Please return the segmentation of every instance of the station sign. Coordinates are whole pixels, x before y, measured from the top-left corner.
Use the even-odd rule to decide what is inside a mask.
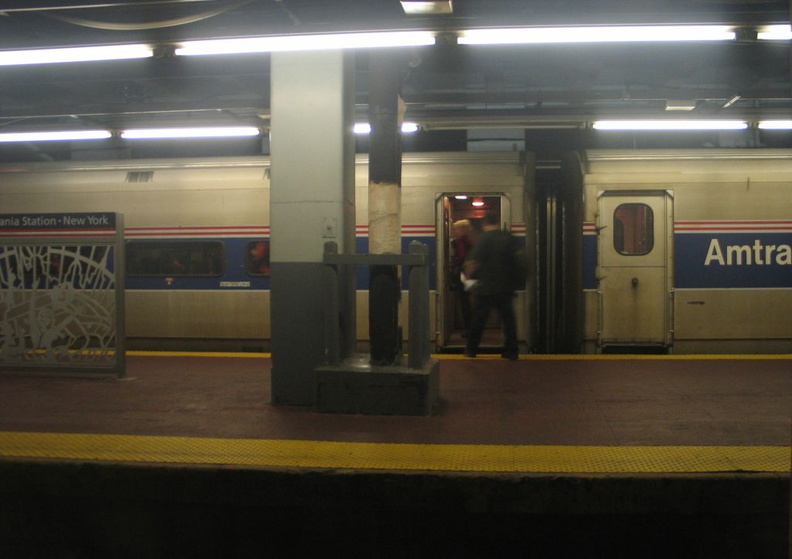
[[[31,236],[88,234],[89,235],[103,235],[115,233],[117,220],[116,213],[108,212],[92,212],[90,213],[50,213],[12,214],[0,214],[0,236]]]

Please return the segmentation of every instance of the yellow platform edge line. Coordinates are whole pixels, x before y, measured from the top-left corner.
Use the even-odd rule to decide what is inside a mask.
[[[521,354],[519,360],[537,361],[550,360],[693,360],[697,359],[712,360],[792,360],[792,354],[698,354],[680,355],[676,354],[666,355],[614,354]],[[132,356],[157,357],[206,357],[229,358],[247,358],[268,359],[272,357],[270,352],[214,352],[182,351],[158,351],[128,350],[125,355]],[[498,354],[481,354],[474,358],[468,358],[461,354],[432,354],[432,358],[442,360],[467,360],[472,361],[494,359],[502,359]]]
[[[539,446],[406,444],[287,440],[198,438],[181,437],[0,432],[0,458],[15,458],[170,464],[182,464],[284,468],[465,472],[589,474],[640,474],[752,472],[789,474],[792,450],[787,446]]]

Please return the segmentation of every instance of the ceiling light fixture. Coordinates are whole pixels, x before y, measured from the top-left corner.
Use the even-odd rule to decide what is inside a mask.
[[[757,35],[757,39],[771,41],[787,41],[792,40],[792,26],[789,24],[782,24],[778,25],[768,25],[761,28]]]
[[[371,133],[371,127],[369,123],[355,123],[353,131],[356,134],[363,135]],[[401,132],[405,134],[414,133],[418,131],[419,127],[417,123],[409,122],[404,122],[401,127]]]
[[[725,109],[730,107],[735,104],[735,103],[741,99],[741,95],[737,94],[736,94],[726,101],[726,103],[721,107]]]
[[[0,133],[0,142],[31,142],[64,141],[99,140],[111,138],[112,134],[106,130],[82,130],[78,131],[59,131],[37,132],[11,133]]]
[[[696,100],[667,100],[665,106],[665,111],[693,111],[696,107]]]
[[[406,15],[443,15],[453,13],[453,7],[452,0],[419,1],[411,0],[401,0],[400,2]]]
[[[176,48],[175,54],[179,56],[192,56],[271,52],[328,50],[337,49],[372,48],[434,45],[435,41],[434,34],[428,31],[403,31],[395,32],[348,33],[316,35],[294,35],[251,38],[186,41]]]
[[[727,41],[734,40],[736,35],[733,27],[720,25],[688,25],[672,26],[613,26],[591,27],[562,27],[475,29],[462,31],[458,40],[459,44],[477,45],[490,44],[525,44],[623,42],[669,42],[692,41]]]
[[[602,120],[593,123],[593,129],[603,131],[673,131],[742,130],[748,128],[748,122],[736,120]]]
[[[759,129],[768,130],[788,130],[792,129],[792,120],[770,120],[766,121],[761,121],[757,124]]]
[[[121,134],[121,138],[126,139],[165,139],[198,138],[241,137],[250,137],[260,135],[260,131],[257,127],[240,126],[238,127],[200,127],[178,128],[164,128],[134,129],[124,130]]]
[[[153,56],[153,47],[143,44],[133,44],[129,45],[120,45],[48,49],[39,49],[8,51],[0,51],[0,66],[7,66],[64,63],[100,61],[148,58]]]

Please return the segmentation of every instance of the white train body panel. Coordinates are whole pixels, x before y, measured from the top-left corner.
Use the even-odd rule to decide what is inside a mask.
[[[117,212],[124,215],[127,239],[153,239],[224,238],[229,235],[228,226],[248,225],[245,235],[268,236],[269,210],[269,182],[266,175],[268,163],[263,160],[236,159],[201,164],[190,160],[164,161],[28,164],[19,173],[13,169],[0,174],[0,205],[3,213]],[[170,285],[160,278],[161,288],[126,289],[127,336],[131,338],[269,338],[269,291],[263,291],[254,296],[249,292],[212,289],[180,289],[181,278],[175,277]],[[137,179],[145,178],[147,182],[128,182]],[[219,316],[234,316],[232,321]]]
[[[124,215],[127,241],[223,241],[225,248],[225,274],[196,279],[180,276],[128,277],[126,293],[127,337],[164,341],[161,347],[169,347],[167,339],[206,340],[205,347],[215,347],[211,341],[248,340],[244,347],[267,347],[270,334],[270,278],[245,276],[245,243],[270,239],[270,202],[269,157],[242,158],[31,163],[0,167],[0,213],[118,212]],[[414,239],[428,244],[437,259],[435,248],[442,226],[438,227],[436,209],[437,197],[444,192],[500,193],[512,199],[510,222],[523,223],[524,170],[520,153],[404,154],[402,189],[402,235],[405,246]],[[358,156],[356,170],[357,251],[366,252],[368,238],[367,157]],[[368,339],[368,299],[360,280],[357,300],[358,338]],[[403,291],[402,324],[406,324],[407,292]],[[432,320],[435,324],[435,299],[432,295]],[[231,247],[240,254],[230,255]]]

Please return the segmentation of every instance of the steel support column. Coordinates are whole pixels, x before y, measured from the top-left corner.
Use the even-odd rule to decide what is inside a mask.
[[[369,143],[369,253],[374,254],[401,254],[401,183],[400,88],[401,80],[399,55],[388,52],[372,52],[370,60],[370,97],[369,116],[371,128]],[[396,266],[371,266],[370,271],[369,316],[369,328],[372,363],[378,365],[390,365],[398,363],[401,353],[401,336],[398,321],[398,306],[400,297],[399,274]]]

